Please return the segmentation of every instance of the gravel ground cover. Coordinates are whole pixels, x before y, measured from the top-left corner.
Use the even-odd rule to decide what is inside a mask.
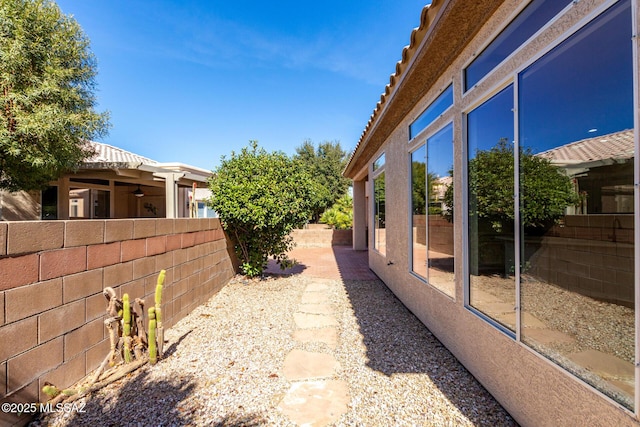
[[[292,349],[332,353],[341,365],[334,378],[348,382],[350,399],[349,409],[335,425],[344,426],[515,426],[514,420],[473,377],[399,301],[379,280],[334,282],[329,295],[339,326],[339,342],[335,350],[322,343],[299,343],[291,336],[296,328],[293,315],[298,309],[302,293],[312,279],[299,275],[287,277],[274,276],[258,281],[248,281],[238,276],[216,295],[166,332],[165,357],[154,366],[146,365],[128,376],[79,401],[85,408],[85,413],[49,414],[34,422],[34,426],[288,426],[294,425],[277,407],[291,386],[282,373],[283,360]]]

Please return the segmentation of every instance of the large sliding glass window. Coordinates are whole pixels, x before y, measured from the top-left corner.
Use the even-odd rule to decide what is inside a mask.
[[[411,210],[412,214],[411,219],[412,224],[411,228],[412,250],[412,272],[427,280],[427,184],[428,180],[426,172],[426,146],[422,145],[411,154]]]
[[[385,192],[385,171],[384,167],[385,157],[383,153],[373,164],[374,210],[373,208],[374,218],[374,249],[384,255],[386,254],[386,235],[385,212],[385,201],[386,197]]]
[[[467,114],[468,290],[469,305],[528,346],[633,411],[635,396],[635,195],[634,76],[632,0],[620,0],[612,5],[516,75],[516,81]],[[514,142],[515,123],[519,133]]]
[[[428,267],[428,283],[450,296],[455,297],[454,266],[454,237],[451,210],[453,199],[453,125],[449,124],[427,140],[427,169],[428,213],[427,217]]]
[[[514,238],[514,167],[513,144],[514,137],[513,86],[510,85],[467,115],[468,162],[467,167],[468,195],[468,224],[469,304],[513,332],[516,327],[515,299]]]
[[[519,74],[520,191],[521,335],[522,341],[629,408],[633,408],[634,384],[634,173],[633,72],[631,2],[627,0],[618,3]]]

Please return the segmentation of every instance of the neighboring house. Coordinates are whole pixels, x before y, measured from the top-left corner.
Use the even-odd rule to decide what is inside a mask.
[[[575,213],[591,214],[634,213],[634,131],[631,129],[574,142],[537,154],[541,157],[547,158],[573,179],[575,188],[582,198],[579,208]]]
[[[207,202],[210,198],[212,194],[210,189],[206,188],[196,188],[195,193],[195,205],[196,209],[195,213],[198,218],[217,218],[218,216],[216,212],[209,206]],[[191,190],[189,193],[189,198],[191,199],[193,193]]]
[[[638,148],[640,66],[637,62],[640,3],[630,0],[571,1],[435,0],[422,11],[419,29],[415,30],[343,173],[354,181],[354,250],[368,250],[370,267],[405,304],[522,425],[637,425],[640,407],[639,272],[638,173],[634,155]],[[546,213],[547,206],[524,191],[540,177],[530,169],[520,169],[521,152],[546,158],[571,180],[580,201]],[[495,183],[493,171],[475,169],[476,157],[494,152],[505,156],[515,179]],[[449,184],[453,190],[453,204],[444,215],[417,204],[441,201]],[[453,180],[432,186],[433,195],[415,169],[442,177],[453,171]],[[500,191],[503,204],[481,197],[478,184],[491,184]],[[556,190],[550,187],[546,193],[552,201]]]
[[[50,187],[43,191],[9,193],[0,191],[0,220],[9,220],[120,218],[162,218],[189,217],[189,196],[195,183],[197,187],[206,187],[206,182],[212,173],[200,168],[177,163],[161,163],[107,144],[90,142],[96,152],[94,156],[82,163],[76,172],[68,173],[56,181],[50,183]]]

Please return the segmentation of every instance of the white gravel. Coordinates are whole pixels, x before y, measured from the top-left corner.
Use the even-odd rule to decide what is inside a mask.
[[[293,319],[303,291],[311,279],[303,276],[269,277],[258,282],[236,278],[216,295],[165,333],[167,354],[155,367],[147,365],[125,378],[78,402],[85,404],[86,413],[51,414],[35,422],[36,426],[289,426],[294,425],[277,407],[291,385],[281,373],[285,356],[294,348],[333,354],[341,365],[335,377],[348,383],[350,399],[349,410],[334,425],[343,426],[516,426],[512,418],[440,343],[395,297],[380,281],[335,281],[330,296],[339,325],[339,343],[335,350],[322,343],[298,343],[291,337],[296,327]]]

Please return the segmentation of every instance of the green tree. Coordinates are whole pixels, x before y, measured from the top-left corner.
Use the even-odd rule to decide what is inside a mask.
[[[469,203],[470,215],[489,220],[498,228],[503,220],[511,221],[515,219],[513,194],[514,190],[514,165],[513,148],[503,140],[489,150],[479,150],[474,158],[468,162],[468,177],[470,198]],[[522,150],[520,157],[520,180],[521,222],[524,227],[541,227],[564,215],[566,207],[576,204],[578,199],[570,178],[565,175],[547,159],[534,155],[528,150]],[[453,185],[450,185],[445,195],[445,202],[451,211],[453,204]]]
[[[325,211],[320,218],[320,222],[331,226],[336,229],[347,229],[352,228],[353,220],[353,202],[352,198],[349,194],[345,194],[330,208]]]
[[[435,184],[437,183],[438,177],[435,173],[426,171],[426,166],[425,162],[417,161],[413,161],[412,164],[411,176],[412,192],[412,215],[424,215],[427,211],[427,187],[428,189],[428,196],[430,200],[434,197]]]
[[[342,172],[346,166],[348,159],[348,154],[341,147],[339,142],[323,142],[318,145],[317,150],[313,142],[306,140],[301,146],[296,148],[296,153],[294,159],[312,178],[315,189],[315,197],[312,202],[313,206],[311,218],[314,222],[318,222],[322,213],[328,208],[338,201],[347,191],[350,184],[350,179],[342,177]]]
[[[292,159],[280,152],[269,153],[258,147],[257,141],[251,141],[250,146],[243,148],[239,154],[233,153],[230,158],[222,157],[220,166],[214,172],[208,183],[213,194],[208,203],[219,215],[224,228],[234,241],[236,252],[241,262],[241,269],[244,274],[251,277],[259,276],[266,267],[268,258],[273,257],[284,269],[290,262],[286,254],[293,248],[293,240],[289,234],[296,227],[300,227],[308,220],[311,210],[310,201],[313,197],[313,188],[310,177],[296,165]]]
[[[61,174],[78,166],[81,161],[93,154],[85,142],[105,134],[108,127],[108,114],[94,111],[96,100],[93,93],[95,85],[96,61],[89,48],[89,41],[78,24],[73,18],[63,15],[55,3],[47,0],[0,0],[0,188],[12,191],[44,188],[49,181],[57,179]]]

